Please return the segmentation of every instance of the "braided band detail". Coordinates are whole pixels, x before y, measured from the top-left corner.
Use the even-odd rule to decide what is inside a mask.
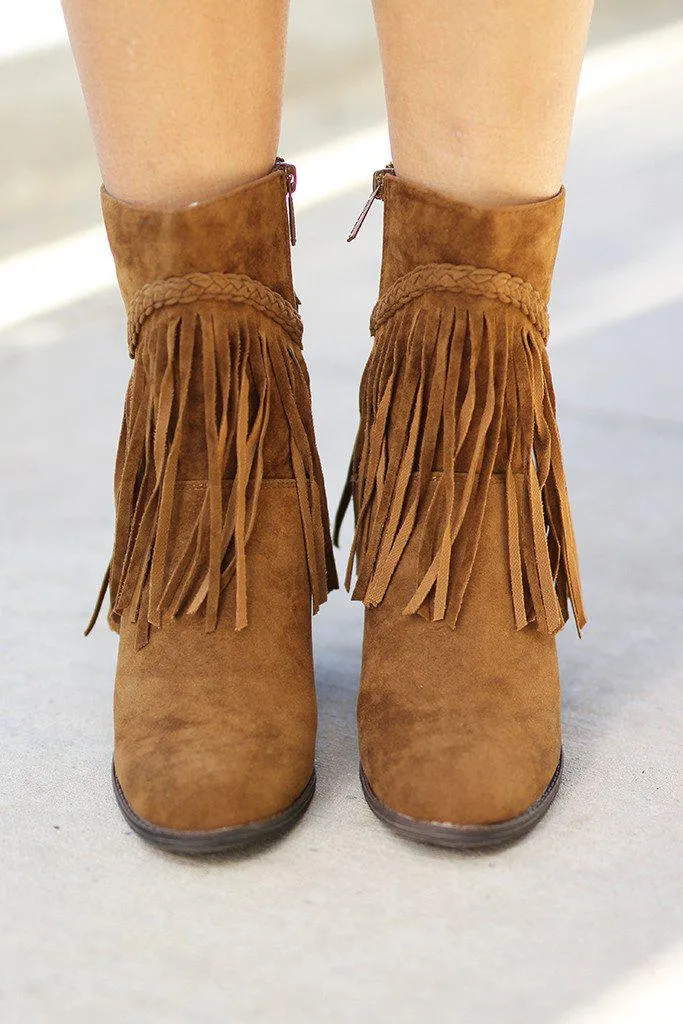
[[[301,345],[304,324],[294,306],[278,293],[247,275],[198,272],[154,282],[143,286],[133,297],[128,309],[128,347],[131,358],[134,357],[140,330],[147,319],[160,309],[169,306],[190,304],[202,300],[207,300],[247,303],[283,328],[295,344]]]
[[[370,323],[370,332],[374,336],[379,327],[410,302],[428,292],[437,291],[446,291],[478,297],[490,298],[519,309],[539,331],[546,343],[549,335],[549,320],[546,304],[533,286],[522,279],[503,272],[467,265],[443,264],[427,264],[418,267],[400,278],[381,296],[374,308]]]

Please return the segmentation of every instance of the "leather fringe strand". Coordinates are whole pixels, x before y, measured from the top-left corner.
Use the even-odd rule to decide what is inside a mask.
[[[255,524],[264,472],[264,444],[274,401],[283,410],[304,538],[314,612],[337,584],[322,474],[313,433],[308,375],[300,351],[302,327],[297,311],[280,296],[257,282],[239,275],[197,274],[147,286],[134,299],[129,312],[129,348],[136,359],[127,394],[115,472],[116,531],[109,583],[111,597],[110,624],[117,631],[125,611],[137,626],[138,647],[147,643],[151,626],[160,626],[163,616],[204,613],[207,633],[216,629],[222,592],[235,578],[237,631],[248,625],[247,591],[248,545]],[[202,427],[189,396],[199,387],[203,395],[203,427],[208,479],[201,506],[184,545],[170,544],[181,456],[192,424],[192,439]]]
[[[354,559],[359,569],[353,596],[371,607],[380,604],[418,522],[420,531],[419,578],[406,611],[456,626],[475,561],[490,481],[494,472],[504,476],[510,585],[517,630],[533,623],[542,631],[554,634],[567,622],[571,602],[578,631],[585,625],[575,540],[572,526],[555,411],[555,400],[546,348],[549,326],[544,302],[528,283],[495,271],[467,266],[429,265],[418,268],[394,284],[378,302],[370,324],[375,343],[362,379],[360,398],[361,422],[347,485],[336,520],[335,541],[352,491],[357,515],[345,586],[350,589]]]

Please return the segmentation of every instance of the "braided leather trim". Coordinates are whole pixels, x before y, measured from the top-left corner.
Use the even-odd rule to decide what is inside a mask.
[[[295,344],[300,345],[303,332],[303,323],[294,306],[276,292],[249,276],[238,274],[206,273],[199,272],[154,282],[143,286],[133,297],[128,310],[128,347],[131,358],[134,356],[139,334],[144,322],[158,310],[168,306],[189,304],[205,299],[245,303],[250,305],[283,328]]]
[[[370,330],[373,337],[380,326],[411,301],[430,291],[445,291],[493,299],[505,304],[514,306],[522,312],[539,331],[546,342],[549,334],[549,320],[546,304],[533,286],[522,279],[503,272],[467,265],[443,264],[427,264],[418,267],[397,280],[380,298],[374,308],[370,324]]]

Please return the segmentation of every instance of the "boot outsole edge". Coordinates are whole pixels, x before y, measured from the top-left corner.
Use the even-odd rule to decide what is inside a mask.
[[[304,814],[312,800],[316,785],[315,771],[303,791],[289,807],[275,815],[247,823],[203,831],[175,830],[158,826],[140,817],[128,803],[112,762],[112,777],[115,796],[124,818],[136,834],[157,847],[171,853],[183,855],[198,855],[238,851],[280,836],[293,827]]]
[[[563,756],[561,752],[557,767],[548,785],[540,797],[521,814],[509,820],[483,825],[459,825],[446,822],[421,820],[396,811],[382,802],[375,794],[361,764],[360,769],[360,778],[364,796],[371,810],[385,824],[402,837],[415,841],[461,851],[486,849],[500,846],[519,839],[531,830],[546,813],[558,792],[563,771]]]

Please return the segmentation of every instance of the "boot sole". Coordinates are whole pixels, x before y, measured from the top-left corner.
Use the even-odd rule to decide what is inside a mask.
[[[185,855],[196,855],[220,853],[241,850],[262,842],[279,837],[293,827],[302,816],[311,802],[315,791],[316,777],[314,772],[305,788],[293,803],[283,811],[273,816],[244,824],[203,831],[175,830],[157,826],[136,814],[127,801],[112,764],[113,787],[117,802],[125,819],[136,834],[159,848],[171,853]]]
[[[517,840],[530,831],[546,813],[558,792],[563,770],[563,755],[561,754],[555,773],[541,796],[520,815],[512,819],[487,825],[460,825],[443,822],[420,820],[393,810],[382,802],[374,793],[361,764],[360,777],[364,796],[373,813],[385,824],[402,837],[419,842],[462,851],[492,848]]]

